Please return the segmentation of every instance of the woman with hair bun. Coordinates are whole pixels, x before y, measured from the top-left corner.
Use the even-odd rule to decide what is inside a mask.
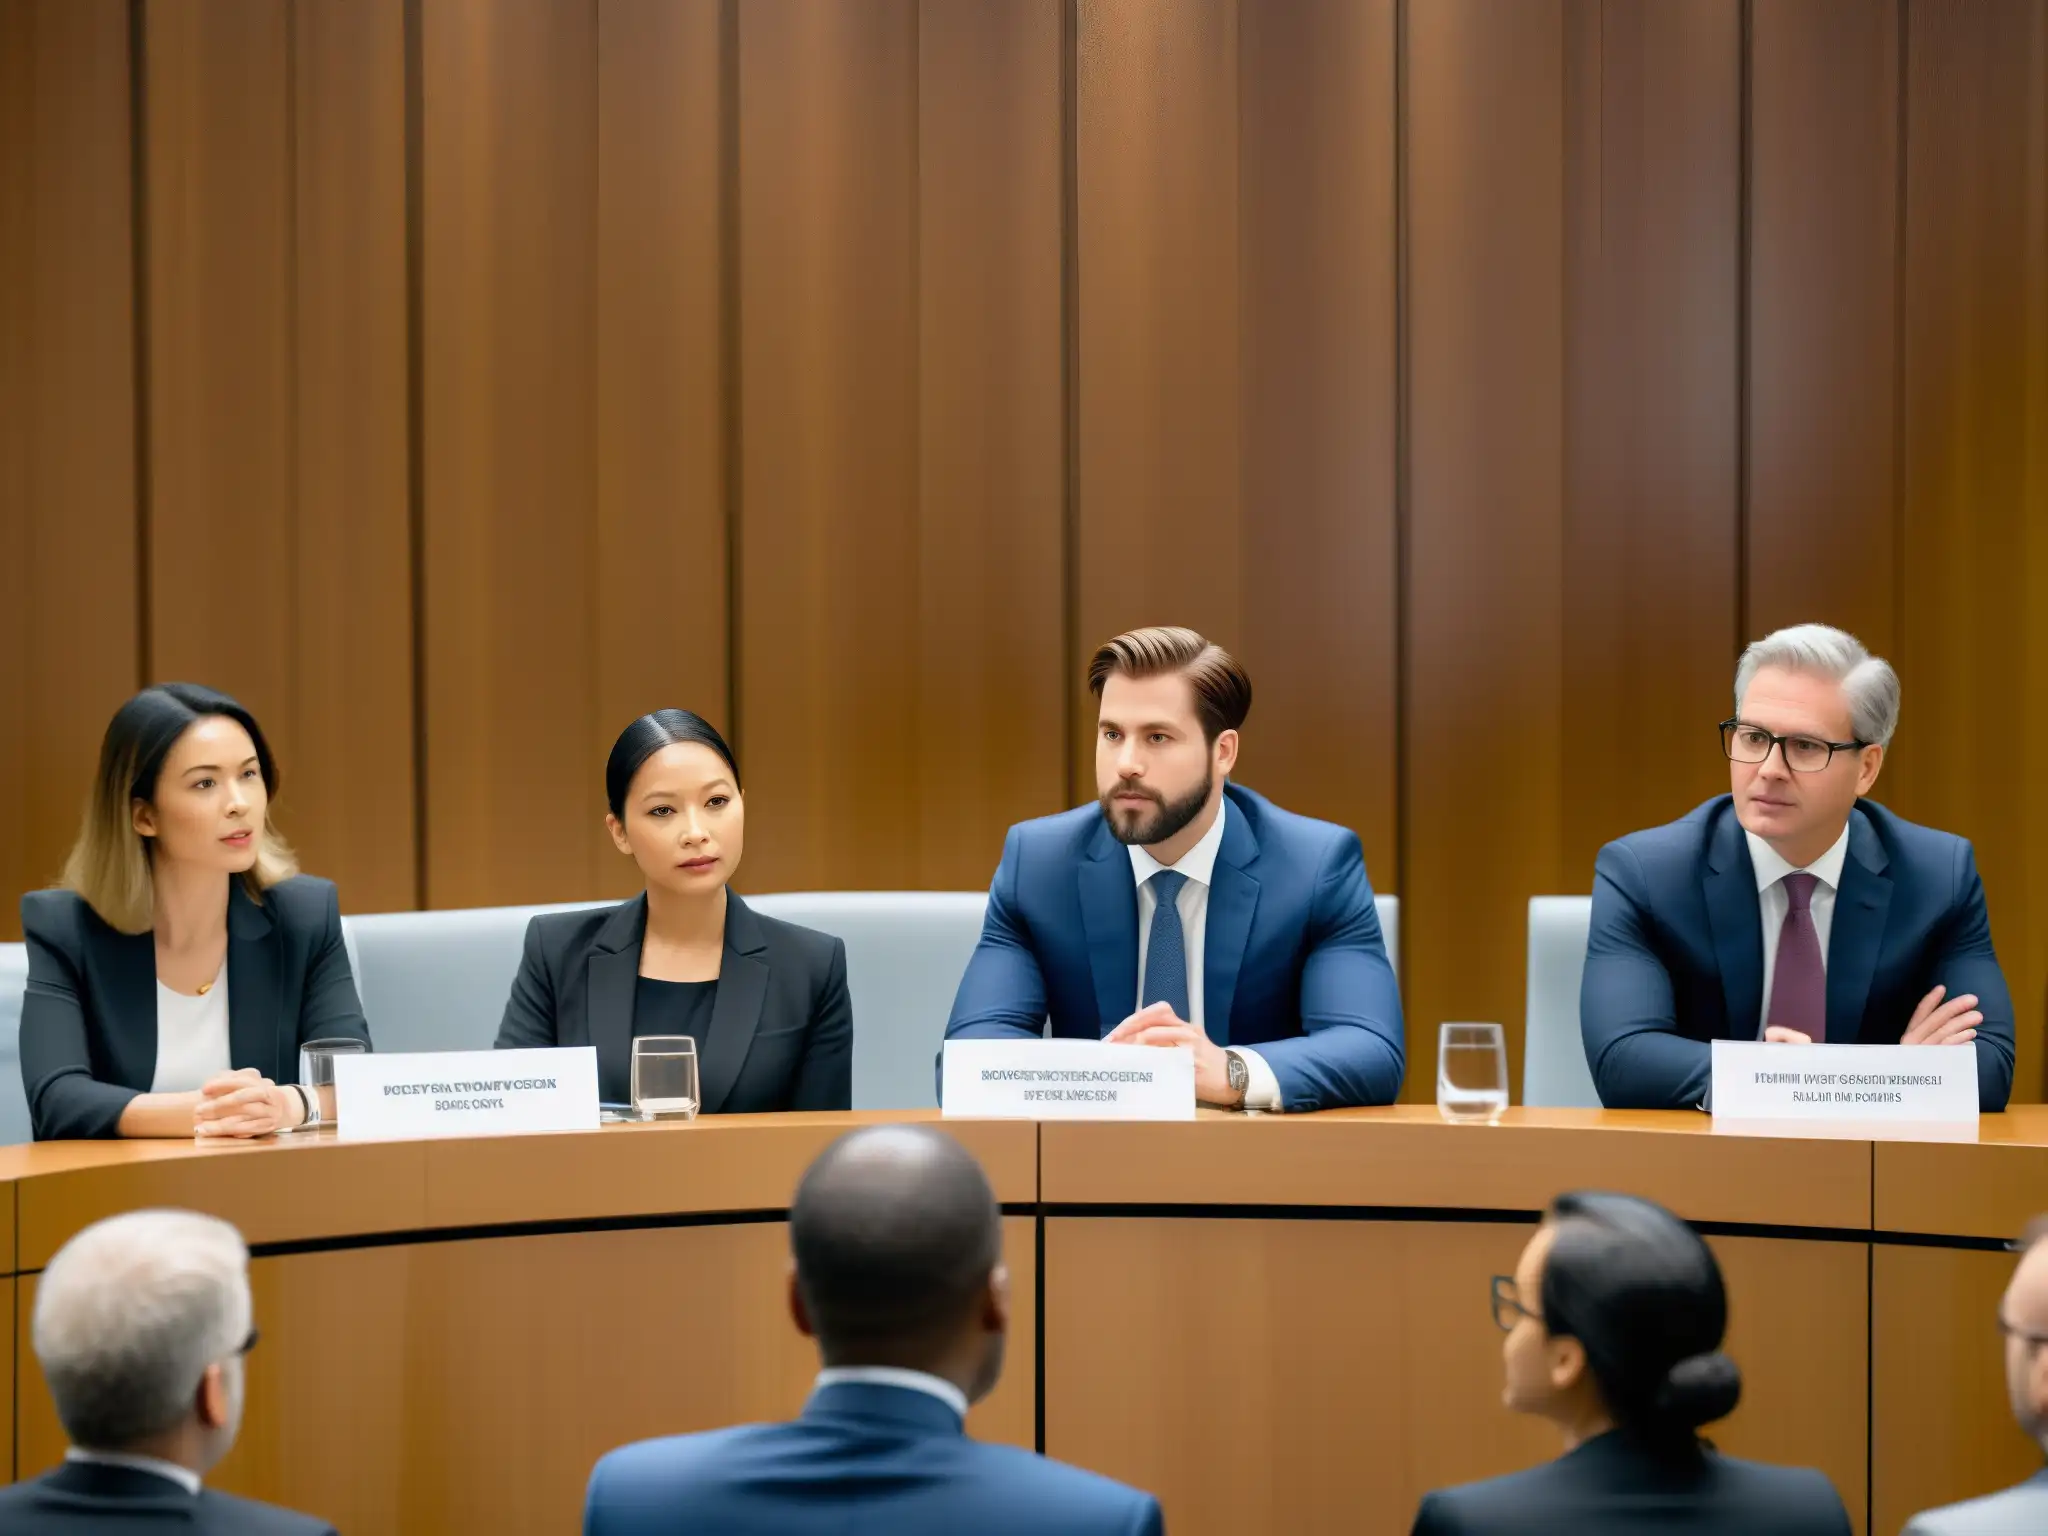
[[[1852,1527],[1838,1493],[1818,1470],[1778,1467],[1720,1456],[1697,1431],[1733,1411],[1741,1394],[1740,1372],[1722,1349],[1728,1305],[1719,1266],[1705,1240],[1670,1212],[1636,1196],[1584,1192],[1559,1196],[1526,1246],[1513,1276],[1492,1278],[1493,1319],[1504,1332],[1505,1406],[1549,1419],[1563,1434],[1565,1455],[1531,1470],[1426,1495],[1415,1518],[1414,1536],[1487,1536],[1491,1533],[1612,1533],[1672,1530],[1740,1536],[1847,1536]]]
[[[718,730],[692,712],[666,708],[632,721],[615,743],[606,766],[607,830],[618,852],[636,861],[646,892],[619,906],[536,916],[527,927],[524,955],[495,1040],[498,1048],[594,1045],[601,1101],[620,1103],[629,1097],[632,1041],[643,1036],[688,1036],[696,1041],[701,1107],[706,1114],[850,1109],[852,1024],[843,941],[755,913],[728,887],[743,853],[745,814],[735,757]]]

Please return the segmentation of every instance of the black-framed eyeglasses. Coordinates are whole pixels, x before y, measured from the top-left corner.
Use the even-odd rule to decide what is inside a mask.
[[[2023,1341],[2031,1348],[2048,1346],[2048,1333],[2035,1332],[2020,1328],[2010,1323],[2001,1313],[1996,1322],[2001,1334],[2008,1338],[2015,1338]]]
[[[247,1337],[236,1352],[237,1356],[247,1356],[257,1345],[260,1339],[260,1330],[252,1325]]]
[[[1519,1301],[1517,1284],[1512,1276],[1495,1275],[1491,1277],[1490,1292],[1491,1312],[1494,1323],[1503,1332],[1511,1331],[1522,1317],[1541,1322],[1539,1315],[1526,1307]]]
[[[1860,750],[1871,744],[1860,740],[1834,742],[1809,736],[1774,734],[1759,726],[1731,718],[1720,723],[1719,728],[1724,754],[1730,761],[1760,765],[1768,760],[1774,748],[1781,751],[1786,766],[1793,772],[1816,773],[1828,768],[1835,753]]]

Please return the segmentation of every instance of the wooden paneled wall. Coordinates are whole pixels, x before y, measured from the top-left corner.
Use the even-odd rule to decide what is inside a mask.
[[[750,888],[979,886],[1008,824],[1091,792],[1087,652],[1131,624],[1189,622],[1241,652],[1259,688],[1240,775],[1284,804],[1356,827],[1378,887],[1403,895],[1412,1096],[1428,1097],[1439,1020],[1522,1018],[1525,898],[1584,889],[1603,840],[1679,814],[1726,784],[1712,735],[1744,639],[1810,617],[1850,626],[1900,667],[1907,707],[1880,799],[1975,839],[2022,1025],[2021,1093],[2039,1095],[2048,1000],[2048,506],[2048,0],[1298,0],[23,0],[0,4],[0,717],[0,893],[46,882],[62,860],[105,716],[139,681],[186,675],[239,693],[273,730],[286,768],[285,827],[353,910],[570,898],[632,888],[599,828],[603,752],[633,714],[676,703],[728,726],[747,772]]]

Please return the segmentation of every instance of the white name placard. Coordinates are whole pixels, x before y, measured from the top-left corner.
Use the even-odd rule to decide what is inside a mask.
[[[597,1129],[600,1117],[594,1046],[468,1052],[370,1053],[338,1056],[334,1059],[338,1138],[350,1140],[420,1138]]]
[[[1850,1122],[1925,1125],[1977,1124],[1979,1108],[1976,1054],[1971,1046],[1921,1046],[1821,1044],[1800,1046],[1718,1040],[1712,1042],[1712,1104],[1715,1121],[1835,1124]]]
[[[1188,1049],[1103,1043],[1082,1039],[964,1040],[948,1041],[943,1048],[943,1117],[1016,1118],[1074,1120],[1192,1120],[1195,1111],[1193,1053]]]

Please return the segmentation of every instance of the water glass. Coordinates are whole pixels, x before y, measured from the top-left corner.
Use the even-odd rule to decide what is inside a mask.
[[[645,1036],[633,1040],[630,1098],[636,1115],[643,1120],[675,1118],[694,1121],[699,1103],[699,1071],[695,1039],[687,1036]]]
[[[334,1125],[339,1121],[335,1087],[334,1062],[337,1056],[365,1053],[368,1048],[365,1042],[355,1038],[344,1037],[313,1040],[302,1044],[299,1065],[299,1083],[314,1093],[322,1125]]]
[[[1441,1025],[1438,1059],[1437,1105],[1446,1121],[1491,1124],[1498,1120],[1509,1104],[1507,1057],[1502,1025],[1490,1023],[1446,1023]]]

